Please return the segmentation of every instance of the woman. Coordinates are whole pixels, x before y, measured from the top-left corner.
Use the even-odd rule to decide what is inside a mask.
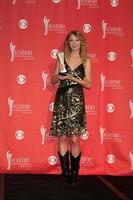
[[[76,184],[80,163],[79,165],[81,155],[80,144],[80,135],[86,132],[86,125],[85,108],[83,91],[83,87],[90,88],[91,84],[91,65],[87,55],[87,46],[86,41],[82,33],[78,31],[70,31],[67,36],[64,43],[64,59],[59,57],[57,64],[51,79],[51,83],[55,84],[59,82],[59,86],[56,94],[53,112],[53,116],[50,135],[58,136],[58,153],[64,177],[64,183],[69,183]],[[71,169],[71,175],[69,175],[69,153],[70,151]],[[66,73],[64,74],[60,73],[63,67],[65,67]]]

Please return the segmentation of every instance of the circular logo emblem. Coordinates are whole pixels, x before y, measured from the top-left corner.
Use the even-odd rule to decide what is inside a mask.
[[[55,2],[56,4],[61,2],[61,0],[52,0],[54,4]]]
[[[26,82],[26,78],[25,75],[19,75],[17,78],[17,82],[21,85],[22,85]]]
[[[28,25],[28,24],[27,20],[23,19],[22,19],[20,20],[19,20],[18,24],[20,29],[26,29]]]
[[[107,56],[109,61],[113,61],[116,60],[116,53],[114,52],[109,52]]]
[[[109,164],[113,164],[115,161],[115,156],[113,154],[109,154],[108,156],[107,154],[107,161]]]
[[[49,104],[49,109],[52,113],[53,111],[54,103],[52,102],[53,103]]]
[[[115,106],[111,103],[110,103],[106,106],[106,110],[110,113],[114,112],[115,108]]]
[[[83,140],[87,140],[89,136],[89,134],[90,133],[86,132],[82,134],[81,137]]]
[[[112,7],[117,7],[119,3],[119,0],[110,0],[110,3]]]
[[[48,158],[48,163],[51,165],[55,165],[57,161],[57,160],[56,156],[52,155]]]
[[[91,32],[91,25],[89,24],[84,24],[83,26],[83,30],[86,34],[87,33]]]
[[[18,140],[22,140],[24,137],[24,132],[21,130],[17,130],[15,134],[16,139]]]
[[[60,52],[56,49],[53,49],[51,52],[51,57],[55,59],[57,59],[57,53]]]

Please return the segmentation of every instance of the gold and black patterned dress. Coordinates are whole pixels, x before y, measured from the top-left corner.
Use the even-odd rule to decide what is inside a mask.
[[[70,136],[75,135],[77,136],[86,132],[86,122],[85,107],[83,89],[81,85],[76,83],[76,82],[69,80],[61,80],[58,88],[56,93],[53,111],[52,123],[51,126],[50,135],[56,136],[65,135]],[[79,65],[75,70],[71,70],[71,68],[65,63],[67,71],[67,73],[71,74],[76,77],[80,79],[84,79],[85,74],[84,73],[84,69],[83,64]]]

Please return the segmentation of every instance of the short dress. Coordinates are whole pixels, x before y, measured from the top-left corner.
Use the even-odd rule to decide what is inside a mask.
[[[55,136],[67,135],[68,136],[78,136],[87,132],[86,127],[86,119],[85,106],[83,88],[81,85],[73,81],[69,80],[61,80],[55,96],[55,100],[54,103],[52,120],[51,124],[50,135]],[[81,63],[76,69],[72,70],[71,69],[67,63],[65,61],[65,66],[68,74],[70,74],[79,79],[84,79],[85,76],[83,63],[82,65]]]

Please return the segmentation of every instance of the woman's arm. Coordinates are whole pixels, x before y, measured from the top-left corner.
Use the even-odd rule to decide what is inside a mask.
[[[58,76],[59,76],[59,62],[58,60],[54,71],[51,78],[51,83],[54,85],[55,84],[60,80]]]
[[[90,88],[91,86],[92,79],[91,64],[90,59],[87,59],[84,67],[85,74],[85,78],[82,80],[78,80],[77,78],[77,81],[75,82],[77,82],[83,86],[83,87]]]
[[[61,81],[62,80],[66,80],[66,79],[74,81],[86,88],[90,88],[91,86],[91,64],[89,59],[87,59],[84,67],[85,74],[85,78],[82,80],[79,79],[72,76],[73,75],[63,76],[65,77],[58,75],[58,77]]]

